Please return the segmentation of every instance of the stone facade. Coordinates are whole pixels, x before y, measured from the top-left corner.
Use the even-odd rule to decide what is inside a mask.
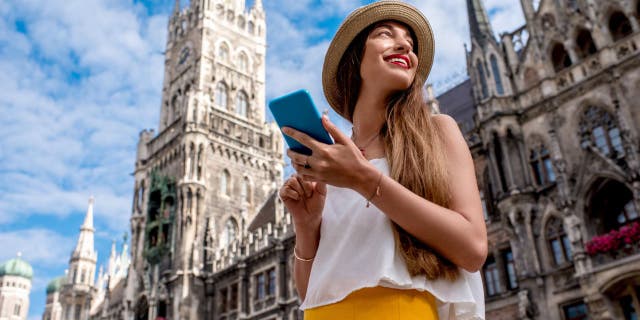
[[[545,0],[521,0],[526,25],[496,40],[481,0],[468,0],[472,45],[467,55],[469,80],[436,98],[441,111],[457,118],[472,151],[488,229],[490,253],[482,272],[485,286],[488,319],[595,319],[632,319],[640,309],[638,294],[640,282],[640,251],[635,242],[615,254],[587,254],[586,244],[594,237],[637,221],[640,204],[640,162],[637,155],[640,113],[634,105],[640,98],[638,0],[583,1]],[[178,3],[169,23],[162,105],[159,133],[142,131],[138,145],[131,225],[132,263],[127,277],[121,282],[100,319],[302,319],[291,274],[293,238],[291,218],[275,195],[283,171],[282,139],[276,126],[264,123],[265,14],[260,0],[248,11],[242,1],[193,1],[182,11]]]
[[[193,0],[182,10],[178,0],[169,22],[159,132],[145,130],[141,133],[135,167],[135,184],[131,223],[131,266],[119,300],[111,299],[109,308],[120,308],[123,312],[100,318],[151,319],[189,319],[254,318],[272,314],[271,304],[284,311],[288,308],[273,292],[274,286],[281,289],[274,281],[284,281],[287,273],[281,262],[291,249],[281,237],[291,230],[281,204],[274,196],[282,182],[283,160],[283,144],[280,132],[275,124],[265,122],[265,71],[266,33],[265,12],[259,0],[250,8],[245,8],[245,1]],[[250,228],[251,223],[258,220],[265,223]],[[263,285],[259,290],[257,280]]]
[[[451,92],[443,94],[440,103],[441,110],[454,116],[465,131],[475,161],[478,184],[482,192],[489,237],[490,254],[483,269],[488,319],[545,319],[554,320],[591,319],[635,319],[640,311],[640,249],[636,240],[608,253],[588,253],[587,244],[593,237],[624,228],[638,221],[640,205],[640,163],[638,159],[640,112],[637,105],[640,97],[640,3],[636,0],[521,1],[526,24],[515,31],[502,34],[499,42],[494,36],[481,0],[467,0],[472,44],[466,56],[470,81],[454,89],[461,95],[454,99]]]

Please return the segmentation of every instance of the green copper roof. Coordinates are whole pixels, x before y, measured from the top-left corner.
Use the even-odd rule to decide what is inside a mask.
[[[6,276],[6,275],[23,277],[31,280],[33,276],[33,270],[30,264],[23,260],[19,256],[6,262],[0,266],[0,276]]]
[[[56,278],[49,282],[46,289],[46,293],[47,295],[59,291],[65,282],[66,278],[65,276],[61,276],[57,278]]]

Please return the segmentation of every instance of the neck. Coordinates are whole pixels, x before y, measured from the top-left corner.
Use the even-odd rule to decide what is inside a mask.
[[[386,103],[387,95],[378,90],[368,89],[363,85],[360,92],[355,108],[353,116],[353,127],[359,143],[364,143],[364,139],[374,136],[384,124],[385,120]]]

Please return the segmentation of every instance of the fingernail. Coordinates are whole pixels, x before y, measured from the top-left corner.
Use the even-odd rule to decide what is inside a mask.
[[[290,133],[290,132],[289,128],[285,127],[283,127],[282,130],[282,132],[286,134]]]

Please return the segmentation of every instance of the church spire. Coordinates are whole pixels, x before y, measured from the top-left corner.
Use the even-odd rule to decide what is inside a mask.
[[[94,198],[92,195],[89,200],[89,203],[84,222],[80,229],[80,234],[76,248],[73,254],[74,257],[85,257],[94,256],[94,239],[93,216],[93,212]]]
[[[175,14],[180,12],[180,0],[175,0],[174,10],[174,14]]]
[[[469,18],[470,33],[471,39],[475,39],[479,42],[483,43],[485,41],[489,39],[493,39],[493,33],[487,12],[484,7],[482,0],[467,0],[468,20]]]

